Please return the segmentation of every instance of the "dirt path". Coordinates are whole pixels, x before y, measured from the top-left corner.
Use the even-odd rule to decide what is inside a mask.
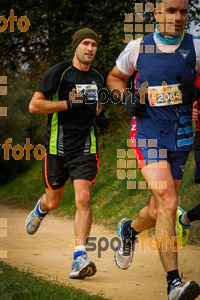
[[[8,223],[7,230],[7,238],[1,237],[0,249],[8,251],[8,258],[2,260],[22,270],[28,270],[32,273],[50,280],[57,280],[63,284],[71,285],[93,293],[100,293],[104,296],[110,299],[143,300],[167,299],[166,294],[166,285],[165,276],[157,253],[153,253],[147,249],[142,254],[141,249],[141,244],[137,243],[135,255],[133,263],[129,269],[124,271],[116,267],[113,257],[114,252],[110,247],[106,252],[102,252],[102,256],[98,258],[97,251],[90,252],[89,256],[95,263],[97,267],[97,271],[96,276],[82,280],[70,280],[69,275],[71,267],[73,251],[69,246],[69,242],[73,237],[73,222],[71,218],[65,217],[60,217],[50,214],[44,221],[38,232],[34,235],[30,236],[26,233],[24,223],[29,211],[11,207],[10,205],[6,205],[0,202],[0,218],[6,218]],[[179,268],[185,281],[192,279],[200,283],[200,247],[188,245],[179,251]],[[99,239],[101,236],[105,236],[110,241],[117,232],[111,232],[105,227],[93,224],[91,234]]]

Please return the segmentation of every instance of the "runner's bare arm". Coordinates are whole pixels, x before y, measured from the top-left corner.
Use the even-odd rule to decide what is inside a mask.
[[[118,68],[116,64],[109,74],[107,80],[107,84],[110,90],[117,89],[120,91],[121,95],[121,100],[123,99],[123,95],[125,90],[126,90],[126,83],[125,81],[131,76],[123,74]]]
[[[31,100],[29,105],[29,109],[30,113],[46,114],[63,111],[68,109],[67,105],[66,100],[60,101],[51,101],[46,99],[43,93],[39,92],[36,91],[33,96]]]

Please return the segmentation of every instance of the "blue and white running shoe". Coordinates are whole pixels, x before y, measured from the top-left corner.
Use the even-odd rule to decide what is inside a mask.
[[[133,253],[135,249],[135,245],[136,239],[132,240],[128,237],[125,237],[123,233],[125,226],[129,225],[132,221],[125,218],[118,223],[118,233],[120,240],[120,244],[118,248],[116,249],[115,254],[115,260],[116,264],[119,268],[124,270],[128,268],[131,264],[133,257]]]
[[[88,261],[87,258],[87,254],[86,254],[78,256],[73,262],[72,265],[72,270],[69,277],[72,279],[84,279],[82,278],[93,276],[96,272],[96,268],[95,264],[91,261]]]
[[[38,213],[37,206],[39,205],[40,201],[41,200],[39,200],[36,205],[34,209],[31,211],[26,220],[26,225],[25,223],[27,233],[31,235],[33,235],[38,229],[43,219],[47,213],[44,214],[44,216],[40,216]]]
[[[187,283],[183,283],[185,282],[178,280],[180,281],[176,281],[172,286],[169,292],[168,297],[169,300],[192,300],[197,298],[200,294],[200,288],[198,284],[194,281],[188,281]]]

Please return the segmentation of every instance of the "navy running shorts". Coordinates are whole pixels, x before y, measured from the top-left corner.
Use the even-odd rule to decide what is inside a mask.
[[[43,176],[43,180],[46,188],[54,190],[61,188],[69,177],[71,178],[71,181],[78,179],[84,179],[90,181],[94,184],[98,172],[99,166],[99,160],[97,154],[81,155],[83,156],[71,157],[53,155],[46,153],[43,162],[42,166]]]
[[[138,163],[139,168],[141,169],[146,166],[150,164],[163,161],[167,161],[170,165],[173,178],[176,179],[181,180],[183,176],[183,174],[185,167],[190,151],[169,151],[166,149],[161,148],[157,147],[153,148],[144,147],[138,148],[140,147],[133,147],[133,150],[135,154],[135,157]]]

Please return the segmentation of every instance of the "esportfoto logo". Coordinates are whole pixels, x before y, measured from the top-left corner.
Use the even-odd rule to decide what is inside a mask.
[[[139,242],[140,250],[141,252],[145,252],[147,250],[154,252],[157,252],[161,248],[162,252],[166,252],[169,246],[173,252],[178,252],[180,251],[182,247],[182,243],[180,238],[176,236],[171,237],[171,238],[167,235],[167,231],[166,230],[162,230],[162,236],[159,238],[155,236],[148,237],[148,230],[144,230],[138,238],[136,236],[136,242]],[[114,251],[118,250],[121,246],[121,242],[119,237],[115,236],[111,238],[111,240],[104,236],[97,239],[97,237],[93,236],[89,236],[86,240],[86,251],[89,252],[93,252],[97,251],[97,255],[100,259],[103,252],[107,251],[110,247],[112,251]],[[69,241],[69,247],[74,251],[76,250],[75,246],[79,246],[84,244],[82,239],[75,237],[73,239]]]

